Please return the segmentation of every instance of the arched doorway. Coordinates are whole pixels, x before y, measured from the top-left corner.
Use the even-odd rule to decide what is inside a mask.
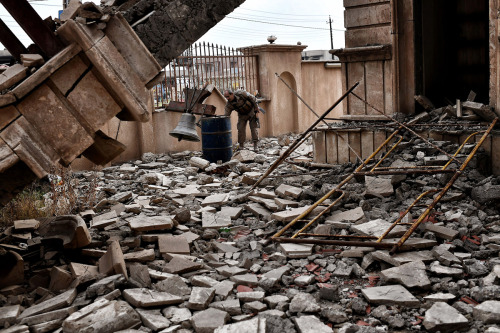
[[[297,133],[299,129],[298,122],[298,111],[297,98],[289,88],[282,82],[278,79],[277,88],[277,92],[278,100],[277,107],[281,111],[277,113],[283,118],[275,120],[275,128],[274,132],[279,135],[279,134],[290,133],[290,132]],[[293,90],[297,91],[297,86],[296,81],[292,74],[288,72],[284,72],[279,75]]]

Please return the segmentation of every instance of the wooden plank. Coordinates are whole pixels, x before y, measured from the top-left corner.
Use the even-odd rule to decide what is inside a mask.
[[[492,136],[491,151],[492,173],[496,175],[500,175],[500,136]]]
[[[72,161],[93,143],[93,139],[78,120],[73,116],[66,106],[47,85],[42,85],[34,91],[16,106],[24,116],[39,132],[47,144],[54,148],[66,165]]]
[[[389,2],[389,0],[344,0],[344,2],[343,3],[345,8],[360,6],[364,6],[374,4],[380,3]]]
[[[92,72],[88,72],[78,83],[75,87],[69,94],[67,98],[72,105],[74,110],[78,113],[81,118],[84,118],[89,125],[92,133],[97,131],[112,118],[122,110],[122,109],[114,100],[107,90],[98,80]]]
[[[149,112],[153,110],[152,100],[150,91],[145,88],[140,79],[116,49],[107,37],[103,37],[95,46],[87,51],[86,54],[99,74],[99,80],[108,90],[113,92],[114,98],[122,102],[125,106],[127,111],[134,120],[142,122],[148,121],[150,116]]]
[[[93,145],[83,152],[83,156],[87,158],[94,163],[98,165],[104,165],[110,162],[117,157],[126,150],[126,146],[118,141],[108,136],[101,131],[97,131],[94,139],[95,141]]]
[[[386,139],[386,132],[381,130],[376,130],[374,133],[374,150],[378,149],[378,148]],[[387,145],[383,147],[376,156],[376,158],[380,158],[383,152],[387,151]]]
[[[364,63],[347,63],[348,79],[348,86],[351,86],[358,81],[360,82],[358,86],[354,91],[359,97],[364,98],[366,93],[365,88],[365,84]],[[356,97],[349,93],[348,99],[349,107],[348,114],[355,115],[366,114],[366,107],[364,103]]]
[[[155,78],[156,76],[162,69],[156,60],[149,51],[141,40],[126,21],[121,14],[112,17],[107,23],[104,31],[106,35],[113,43],[120,53],[136,72],[144,84],[146,84]]]
[[[348,133],[346,132],[337,132],[338,136],[339,136],[338,145],[338,163],[340,164],[347,163],[349,162],[350,152],[347,144],[348,142]]]
[[[13,106],[6,106],[8,107],[0,108],[0,131],[19,116],[20,116],[20,114],[17,109]]]
[[[76,56],[82,50],[79,46],[75,44],[71,44],[48,61],[39,69],[33,74],[25,80],[12,91],[17,98],[20,99],[26,96],[30,92],[45,81],[48,77]]]
[[[19,62],[20,60],[20,54],[24,54],[29,52],[27,50],[22,43],[3,21],[0,17],[0,43],[4,45],[11,55]]]
[[[35,44],[40,48],[47,58],[53,57],[55,55],[64,48],[63,43],[56,37],[54,33],[44,21],[40,17],[30,4],[25,0],[0,0],[0,2],[18,23]]]
[[[13,166],[13,165],[19,161],[19,158],[5,142],[5,141],[0,138],[0,173],[2,173]]]
[[[374,43],[382,45],[392,45],[392,40],[391,27],[388,23],[387,25],[353,29],[346,30],[345,35],[345,48],[361,47]]]
[[[204,104],[198,104],[198,103],[193,106],[192,111],[191,113],[196,114],[214,115],[216,111],[216,107],[212,105]],[[186,106],[186,102],[171,101],[165,108],[166,111],[181,112],[185,112]]]
[[[369,130],[367,130],[361,132],[361,156],[364,160],[370,156],[373,153],[374,149],[374,135],[373,131]]]
[[[349,161],[352,163],[356,163],[357,159],[358,161],[356,154],[361,157],[361,133],[359,132],[350,132],[352,133],[348,133],[348,139],[351,149],[349,149]]]
[[[105,36],[103,31],[98,29],[95,25],[89,27],[89,26],[78,23],[73,20],[67,20],[57,31],[58,35],[67,43],[65,44],[77,43],[81,48],[85,52],[92,48],[96,44]]]
[[[374,108],[368,106],[366,109],[366,113],[369,115],[380,115],[380,112],[384,113],[385,108],[384,91],[384,80],[383,61],[372,61],[365,63],[366,89],[367,102],[374,107]],[[375,107],[378,111],[374,109]]]
[[[24,117],[20,117],[1,132],[0,136],[24,163],[35,173],[37,177],[42,178],[52,171],[60,158],[54,150],[44,142],[44,140],[40,134]]]
[[[315,131],[312,133],[313,149],[313,161],[316,163],[326,163],[325,138],[325,132],[321,131]]]
[[[394,89],[393,64],[393,60],[389,61],[385,61],[383,65],[384,69],[384,87],[385,111],[384,109],[385,114],[390,115],[394,114],[396,112],[396,108],[394,104]]]
[[[60,91],[65,96],[68,92],[82,76],[89,66],[85,64],[80,56],[76,56],[64,65],[53,74],[50,77],[51,80]]]
[[[344,18],[344,27],[348,29],[353,28],[363,27],[375,25],[386,24],[391,24],[391,11],[390,2],[374,4],[368,7],[364,7],[346,8]]]
[[[338,138],[335,131],[327,131],[325,132],[326,152],[326,163],[331,164],[338,164]]]
[[[15,102],[17,100],[12,92],[8,92],[8,93],[0,95],[0,108],[6,106]]]

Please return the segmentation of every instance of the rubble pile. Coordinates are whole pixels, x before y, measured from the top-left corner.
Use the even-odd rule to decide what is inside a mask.
[[[98,202],[94,208],[79,215],[38,220],[18,221],[3,234],[0,257],[9,258],[10,269],[0,268],[0,325],[8,332],[324,332],[436,331],[500,332],[500,177],[482,175],[480,166],[486,154],[477,154],[468,168],[407,242],[418,240],[406,250],[390,255],[388,250],[356,246],[317,245],[273,242],[271,237],[356,169],[354,164],[335,165],[328,169],[311,170],[299,165],[284,163],[251,194],[249,189],[290,143],[290,136],[262,140],[261,153],[244,150],[237,152],[231,161],[218,165],[204,160],[199,152],[183,152],[166,155],[144,154],[140,160],[104,168],[99,173]],[[378,236],[424,191],[446,185],[448,175],[399,175],[354,177],[346,186],[347,196],[325,216],[312,225],[310,232],[322,234]],[[425,165],[441,162],[429,158],[429,149],[421,139],[412,138],[399,145],[396,152],[383,165]],[[302,145],[291,157],[291,163],[310,159],[311,145]],[[414,207],[409,215],[418,216],[431,199],[431,195]],[[454,151],[457,145],[444,141],[433,141],[441,150]],[[83,182],[92,178],[92,171],[76,174]],[[398,225],[389,237],[398,239],[402,234]],[[332,203],[331,197],[321,205]]]

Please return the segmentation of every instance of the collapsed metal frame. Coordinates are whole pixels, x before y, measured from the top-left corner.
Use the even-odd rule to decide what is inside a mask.
[[[476,137],[481,131],[470,134],[458,149],[453,156],[446,154],[451,159],[442,167],[429,166],[425,167],[378,167],[388,157],[401,142],[403,138],[399,135],[399,139],[379,161],[369,171],[363,171],[379,152],[390,143],[403,128],[408,129],[409,124],[402,124],[367,158],[349,175],[340,183],[274,235],[270,238],[275,242],[349,246],[359,246],[390,249],[390,255],[404,249],[404,244],[417,228],[426,218],[462,173],[474,156],[479,148],[496,125],[499,118],[495,118],[467,157],[457,169],[447,169],[453,161],[458,162],[457,156],[471,138]],[[342,200],[346,193],[342,188],[346,184],[355,176],[367,175],[421,174],[436,174],[440,173],[454,173],[444,188],[429,190],[419,195],[415,200],[391,225],[380,237],[371,236],[318,234],[304,233],[308,228],[333,207]],[[402,223],[403,219],[418,202],[429,194],[440,192],[413,223]],[[405,233],[396,243],[384,241],[391,231],[398,225],[411,225]],[[341,194],[336,199],[311,220],[304,220],[313,210],[336,193]],[[306,225],[289,237],[281,237],[286,231],[299,222],[307,221]],[[340,238],[348,238],[357,240],[340,240]],[[312,237],[314,238],[297,238],[299,237]],[[415,134],[411,129],[410,133]],[[322,237],[320,239],[313,237]]]

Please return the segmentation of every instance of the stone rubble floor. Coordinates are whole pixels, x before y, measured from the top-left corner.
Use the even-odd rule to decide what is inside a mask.
[[[411,236],[427,242],[425,246],[391,255],[385,250],[366,247],[329,246],[275,243],[269,238],[354,170],[353,164],[338,165],[328,169],[309,170],[305,167],[284,163],[250,196],[245,196],[251,185],[287,147],[293,136],[262,139],[259,152],[239,151],[232,160],[221,165],[204,163],[200,152],[183,152],[166,155],[144,154],[140,160],[107,167],[98,172],[98,202],[93,210],[80,212],[91,236],[90,245],[72,250],[58,248],[45,243],[35,228],[29,244],[34,250],[24,256],[25,282],[0,289],[0,332],[198,332],[389,332],[432,331],[500,332],[500,177],[482,175],[473,162],[429,217]],[[355,178],[346,185],[348,196],[309,229],[317,233],[336,234],[379,235],[425,190],[442,187],[448,181],[447,176],[396,176]],[[397,164],[424,165],[427,154],[420,139],[412,139],[401,145],[385,165]],[[292,159],[302,160],[312,157],[312,147],[307,143],[294,152]],[[77,172],[81,187],[88,185],[97,172]],[[426,207],[418,206],[411,212],[414,218]],[[452,144],[444,142],[433,142],[446,150]],[[394,239],[401,236],[401,230],[392,230]],[[28,227],[33,224],[24,222],[17,225]]]

